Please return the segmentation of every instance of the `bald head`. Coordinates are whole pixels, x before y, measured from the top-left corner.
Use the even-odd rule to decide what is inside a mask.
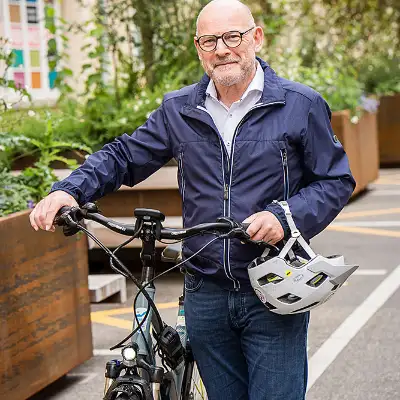
[[[227,22],[232,21],[232,23],[243,24],[243,27],[250,27],[255,25],[254,19],[250,10],[245,4],[237,0],[212,0],[201,10],[198,16],[196,26],[196,36],[209,33],[204,31],[209,25],[219,26],[219,21],[223,21]]]
[[[253,17],[249,8],[238,0],[212,0],[200,12],[197,20],[196,35],[194,42],[201,63],[206,73],[215,84],[218,90],[229,87],[229,92],[239,98],[252,80],[256,71],[256,52],[261,49],[264,35],[261,27],[256,25]]]

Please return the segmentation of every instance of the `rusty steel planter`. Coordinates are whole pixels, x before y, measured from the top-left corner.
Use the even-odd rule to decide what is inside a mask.
[[[345,111],[335,112],[332,115],[332,125],[334,132],[337,136],[342,144],[348,156],[352,173],[356,181],[357,185],[353,195],[357,194],[365,189],[367,185],[377,179],[379,174],[379,159],[378,146],[377,123],[377,118],[376,114],[364,113],[357,124],[353,124],[350,120],[350,113],[346,109]]]
[[[400,165],[400,93],[392,96],[385,96],[381,98],[378,113],[378,130],[379,144],[380,164],[383,166]]]
[[[88,284],[87,239],[83,236],[66,238],[59,230],[55,233],[35,232],[29,225],[29,210],[0,218],[0,313],[1,319],[0,342],[1,355],[0,370],[0,399],[24,400],[62,376],[92,356],[92,341]]]

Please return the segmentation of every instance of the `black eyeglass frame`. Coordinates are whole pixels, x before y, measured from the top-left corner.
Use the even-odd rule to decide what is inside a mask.
[[[229,48],[234,48],[238,47],[242,43],[243,37],[246,34],[253,29],[257,27],[255,26],[254,26],[243,32],[236,30],[225,32],[221,35],[203,35],[195,39],[202,51],[209,52],[215,51],[216,47],[217,48],[219,38],[220,39],[222,39],[223,43]],[[231,33],[239,33],[240,35],[240,41],[237,45],[233,46],[229,46],[225,41],[224,39],[224,35],[229,34]],[[206,50],[201,46],[199,40],[204,37],[212,37],[216,39],[214,48],[210,50]]]

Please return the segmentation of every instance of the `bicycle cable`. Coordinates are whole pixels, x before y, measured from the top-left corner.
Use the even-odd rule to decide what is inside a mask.
[[[138,324],[139,330],[142,336],[145,340],[146,349],[149,355],[150,360],[153,364],[155,361],[153,355],[153,353],[150,349],[150,345],[145,337],[141,324],[139,327],[139,321],[136,315],[135,308],[136,307],[133,307],[133,311],[135,316],[135,322]],[[136,238],[138,237],[140,233],[143,226],[143,221],[141,221],[140,225],[135,234],[127,240],[119,245],[112,253],[115,255],[119,250],[131,242]],[[111,268],[120,273],[124,276],[127,277],[123,272],[116,267],[114,266],[112,257],[109,258]],[[156,346],[158,343],[158,338],[154,338],[156,339]]]
[[[136,238],[137,238],[143,226],[143,221],[142,221],[138,229],[137,233],[136,233],[131,237],[127,240],[119,245],[112,253],[115,255],[120,249],[124,247],[131,242]],[[128,278],[128,277],[124,272],[120,270],[116,267],[115,266],[111,257],[110,256],[110,260],[109,260],[111,268],[122,275],[126,278]]]
[[[155,280],[164,275],[179,267],[180,267],[191,259],[196,256],[208,246],[215,241],[219,239],[223,239],[228,236],[231,232],[231,231],[223,235],[219,235],[207,243],[200,249],[186,259],[170,268],[163,272],[158,275],[145,284],[138,292],[135,297],[134,302],[134,308],[135,310],[136,302],[138,297],[141,292],[145,293],[145,288]],[[148,305],[145,316],[139,325],[122,341],[116,345],[109,349],[112,350],[122,347],[124,343],[134,335],[138,330],[139,326],[143,325],[150,311],[150,306]]]
[[[115,252],[122,248],[124,246],[129,243],[139,235],[141,227],[134,234],[134,235],[120,245],[113,252],[101,243],[99,239],[84,227],[80,224],[74,221],[69,217],[70,221],[80,230],[81,230],[97,244],[110,258],[110,264],[113,269],[124,276],[130,278],[139,290],[134,299],[133,310],[135,311],[137,298],[141,292],[148,301],[147,309],[144,318],[140,321],[139,321],[135,312],[134,311],[135,321],[138,325],[130,334],[117,344],[109,349],[112,350],[123,347],[124,343],[133,336],[139,330],[144,338],[142,327],[147,318],[151,308],[152,308],[161,328],[164,324],[156,306],[153,300],[145,289],[149,285],[157,279],[162,276],[181,266],[197,255],[216,240],[221,239],[228,238],[233,229],[225,234],[219,235],[212,239],[196,252],[184,260],[163,272],[152,279],[144,285],[139,282],[119,259],[115,256]],[[150,357],[154,360],[151,354],[149,343],[145,339],[146,348]],[[216,233],[210,232],[202,232],[189,236],[191,237],[206,233],[217,235]],[[116,267],[111,260],[116,261],[123,271]],[[158,338],[153,335],[157,341],[158,343]]]
[[[116,261],[126,274],[134,283],[140,290],[142,287],[141,283],[137,280],[119,259],[105,246],[89,231],[84,227],[78,223],[75,223],[77,228],[81,230],[93,240],[97,244],[115,261]],[[154,302],[151,298],[147,291],[144,291],[143,294],[148,301],[148,311],[150,307],[154,309],[153,310],[159,322],[161,327],[163,323],[162,319]],[[109,350],[112,350],[118,347],[121,347],[120,344],[125,342],[128,339],[124,339],[124,341],[113,347]],[[141,328],[145,319],[142,322],[142,324],[139,324],[135,313],[135,319],[138,324],[138,328]],[[147,350],[151,355],[149,344],[145,340]],[[139,329],[136,328],[134,333],[136,333]],[[127,338],[129,339],[132,335]],[[149,314],[147,312],[146,316]]]

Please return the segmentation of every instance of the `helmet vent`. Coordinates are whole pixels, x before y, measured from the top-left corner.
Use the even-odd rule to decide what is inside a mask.
[[[265,303],[264,303],[266,307],[270,310],[273,310],[277,308],[271,304],[267,302]]]
[[[273,273],[270,273],[258,279],[258,282],[260,286],[262,286],[271,283],[276,284],[285,279],[278,275]]]
[[[310,286],[315,288],[320,286],[328,277],[327,275],[323,273],[320,273],[314,277],[307,282],[306,284]]]
[[[289,293],[283,296],[279,297],[278,300],[287,304],[292,304],[301,300],[301,298],[293,294]]]
[[[256,267],[261,264],[265,263],[267,261],[273,257],[266,256],[264,257],[259,257],[253,260],[248,267],[248,269],[250,269]]]

